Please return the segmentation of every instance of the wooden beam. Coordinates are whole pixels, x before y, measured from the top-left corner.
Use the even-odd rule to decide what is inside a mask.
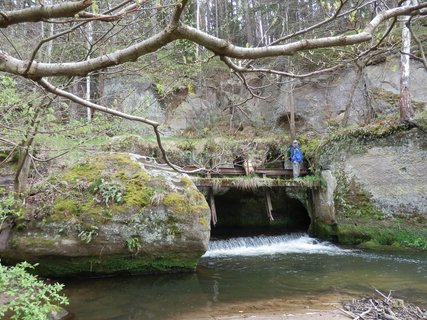
[[[269,188],[264,188],[265,192],[265,199],[267,215],[269,217],[270,221],[273,221],[274,219],[272,215],[272,206],[270,190]]]
[[[212,186],[221,187],[225,187],[238,188],[242,185],[238,182],[242,182],[240,178],[205,178],[190,176],[197,187],[214,187]],[[258,183],[259,188],[266,187],[272,188],[273,187],[288,187],[303,188],[307,188],[311,189],[320,187],[320,183],[318,182],[305,183],[297,180],[273,179],[268,178]]]
[[[217,222],[217,215],[215,203],[214,194],[212,188],[210,188],[209,193],[209,203],[211,211],[211,220],[213,225],[215,226]]]

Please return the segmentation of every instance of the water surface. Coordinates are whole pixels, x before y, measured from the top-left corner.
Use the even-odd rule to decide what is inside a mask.
[[[149,319],[158,320],[195,318],[191,314],[212,314],[216,309],[225,310],[240,305],[248,305],[271,300],[296,301],[331,295],[344,296],[372,295],[375,287],[388,295],[389,290],[393,290],[393,296],[408,300],[427,308],[427,254],[398,254],[371,252],[341,248],[327,242],[322,242],[303,234],[293,235],[238,238],[211,242],[209,250],[201,259],[196,273],[148,276],[121,277],[72,281],[66,284],[66,291],[71,303],[68,309],[74,314],[76,319]]]

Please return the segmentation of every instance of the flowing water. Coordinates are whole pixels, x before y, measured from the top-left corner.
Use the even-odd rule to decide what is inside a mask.
[[[260,308],[274,308],[281,304],[284,309],[286,300],[295,306],[308,304],[310,300],[334,299],[363,295],[373,295],[375,288],[387,294],[393,289],[393,296],[407,300],[427,308],[427,254],[389,253],[370,252],[338,247],[330,243],[318,241],[305,234],[292,235],[250,237],[211,241],[209,251],[201,258],[196,274],[181,274],[146,276],[121,277],[97,279],[74,280],[67,283],[65,292],[70,299],[70,305],[67,309],[75,315],[75,319],[95,320],[100,319],[152,319],[156,320],[177,319],[198,319],[211,314],[237,313],[250,306],[261,306]]]

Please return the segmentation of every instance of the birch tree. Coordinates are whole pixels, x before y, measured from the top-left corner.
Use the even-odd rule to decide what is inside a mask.
[[[410,20],[410,16],[406,15],[401,18],[402,32],[402,38],[401,61],[400,91],[400,98],[399,102],[400,110],[400,116],[401,122],[408,124],[412,124],[414,116],[414,110],[412,106],[411,100],[410,87],[410,65],[411,43],[411,35],[409,27]],[[415,0],[407,0],[401,6],[406,7],[415,4]]]

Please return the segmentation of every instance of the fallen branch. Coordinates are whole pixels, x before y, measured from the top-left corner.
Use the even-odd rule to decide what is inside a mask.
[[[367,298],[355,299],[351,302],[344,304],[343,308],[337,308],[348,317],[354,320],[412,320],[414,319],[427,320],[427,311],[411,303],[404,303],[404,301],[400,299],[394,299],[391,294],[391,290],[388,296],[387,296],[375,288],[376,293],[380,295],[380,299],[372,298]]]

